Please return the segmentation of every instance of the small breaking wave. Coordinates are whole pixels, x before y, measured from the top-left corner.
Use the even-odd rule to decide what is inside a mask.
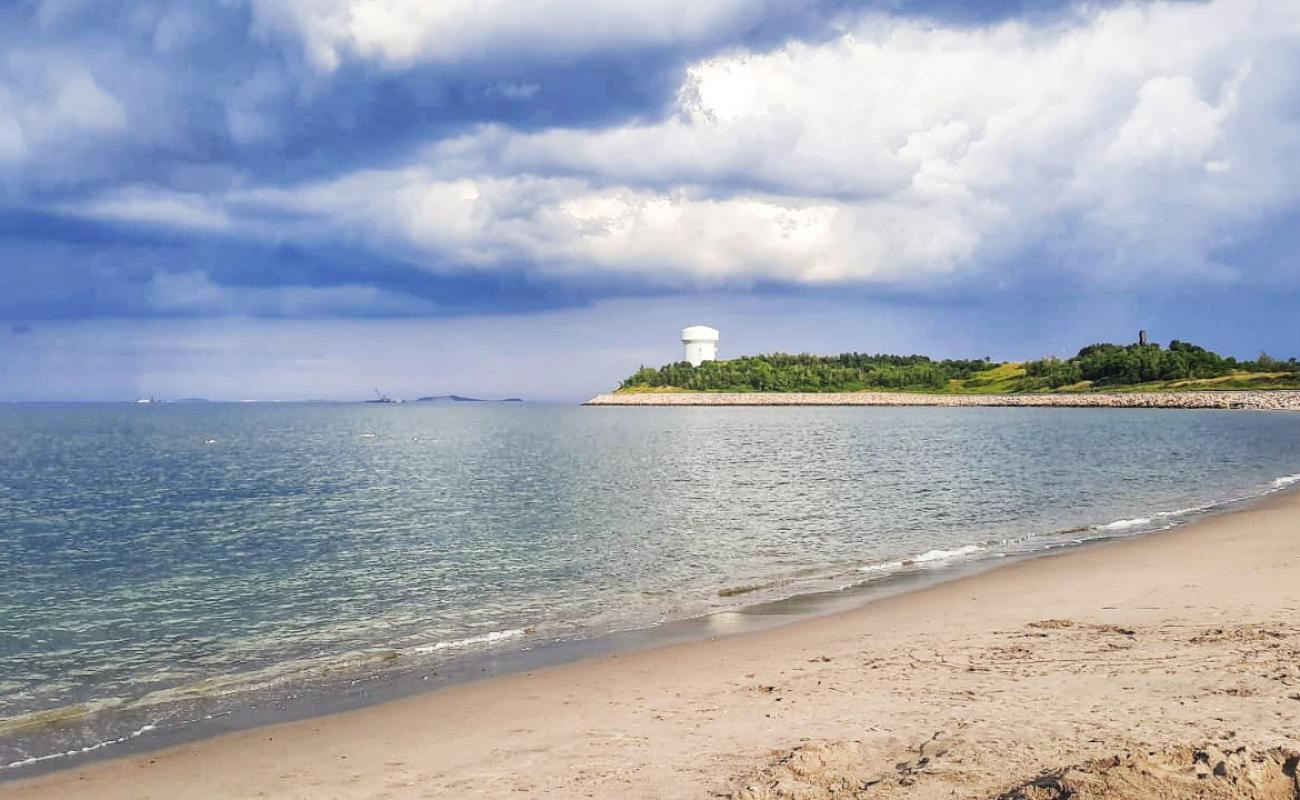
[[[1206,512],[1214,508],[1214,505],[1205,505],[1203,506],[1198,506],[1158,512],[1155,516],[1158,518],[1165,519],[1173,517],[1179,517]]]
[[[888,571],[904,567],[906,562],[902,560],[895,560],[870,564],[862,566],[858,568],[858,572],[875,572]]]
[[[1156,512],[1150,517],[1139,517],[1118,520],[1105,524],[1092,526],[1087,530],[1104,531],[1117,531],[1156,525],[1158,521],[1189,517],[1229,507],[1234,504],[1254,499],[1286,489],[1300,483],[1300,473],[1275,478],[1263,488],[1253,493],[1229,498],[1209,504]],[[1158,527],[1163,530],[1171,526],[1168,522]]]
[[[1148,517],[1138,517],[1129,519],[1122,519],[1101,525],[1095,526],[1093,530],[1104,530],[1108,531],[1121,530],[1125,530],[1152,524],[1154,519]]]
[[[923,563],[947,560],[984,551],[984,547],[977,545],[968,545],[949,550],[937,549],[933,549],[915,557],[909,560],[918,563]]]
[[[920,564],[945,561],[988,551],[990,557],[1004,557],[1011,554],[1003,549],[1042,539],[1056,539],[1074,534],[1097,534],[1093,536],[1073,536],[1067,544],[1082,544],[1091,540],[1112,538],[1101,534],[1129,531],[1140,532],[1166,530],[1189,521],[1194,517],[1228,507],[1234,504],[1277,492],[1300,484],[1300,472],[1275,479],[1254,493],[1207,504],[1153,512],[1148,516],[1139,516],[1114,520],[1110,522],[1078,526],[1046,533],[1033,533],[950,549],[935,549],[913,556],[867,564],[856,568],[858,573],[875,573],[890,572]],[[1056,548],[1061,545],[1049,545],[1043,548],[1035,548],[1018,554],[1024,555]]]
[[[122,736],[98,742],[79,748],[51,753],[39,756],[34,756],[4,764],[0,764],[0,770],[13,769],[29,766],[59,758],[90,753],[114,745],[121,744],[146,734],[156,729],[154,725],[148,724]]]
[[[404,649],[387,649],[356,651],[340,655],[285,662],[250,671],[219,675],[153,691],[133,699],[111,697],[42,710],[0,720],[0,736],[60,729],[73,729],[99,718],[121,712],[157,716],[186,703],[211,703],[223,697],[249,694],[261,690],[376,669],[410,654],[426,654],[464,649],[516,639],[534,632],[532,627],[496,631]],[[23,768],[61,758],[87,754],[137,738],[158,729],[156,717],[152,722],[123,734],[78,747],[64,748],[0,764],[0,771]]]
[[[510,629],[506,630],[494,631],[479,635],[454,640],[442,641],[427,645],[412,648],[410,652],[424,654],[454,649],[460,649],[482,644],[490,644],[522,637],[527,633],[527,629]]]
[[[917,555],[899,559],[874,563],[858,567],[858,572],[878,572],[895,570],[913,565],[945,561],[986,551],[986,547],[979,545],[967,545],[952,549],[933,549]]]
[[[1282,477],[1274,480],[1271,485],[1271,491],[1277,491],[1289,487],[1300,482],[1300,473]]]

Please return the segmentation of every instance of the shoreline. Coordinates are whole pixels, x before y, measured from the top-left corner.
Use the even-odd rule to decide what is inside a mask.
[[[85,763],[36,777],[0,784],[0,790],[27,798],[91,796],[134,796],[132,784],[148,777],[160,797],[194,777],[208,782],[208,795],[229,796],[264,792],[294,794],[288,785],[276,784],[277,759],[245,776],[226,776],[220,766],[236,754],[276,742],[276,758],[293,764],[310,763],[339,779],[321,784],[348,796],[368,796],[394,767],[377,752],[359,762],[351,756],[321,762],[316,746],[323,736],[335,750],[368,749],[360,739],[379,730],[398,755],[413,750],[445,768],[430,780],[451,792],[456,782],[438,783],[452,774],[461,775],[465,794],[492,792],[477,773],[487,768],[496,781],[527,781],[528,775],[495,767],[489,753],[523,744],[515,739],[547,741],[546,753],[565,749],[555,743],[581,741],[589,757],[600,742],[572,731],[574,716],[609,715],[612,727],[638,729],[648,725],[642,714],[628,714],[633,698],[661,695],[669,685],[692,700],[669,716],[691,720],[701,695],[730,694],[745,673],[717,673],[717,662],[748,661],[753,669],[782,675],[809,670],[816,662],[818,672],[831,670],[840,656],[789,657],[803,647],[837,652],[862,640],[863,631],[908,622],[893,632],[898,645],[912,645],[949,634],[960,619],[970,626],[972,611],[961,598],[969,592],[999,591],[1023,598],[1026,583],[1040,585],[1053,573],[1068,572],[1104,587],[1115,570],[1132,572],[1132,558],[1159,554],[1164,561],[1210,569],[1236,567],[1258,573],[1258,562],[1215,564],[1214,553],[1186,546],[1198,540],[1241,540],[1240,530],[1260,518],[1280,518],[1283,529],[1294,530],[1300,511],[1300,494],[1293,490],[1275,493],[1168,531],[1048,553],[866,603],[860,607],[753,632],[730,635],[726,613],[719,616],[716,638],[610,654],[522,673],[457,684],[436,691],[342,713],[240,731],[159,751]],[[786,742],[751,711],[777,700],[795,701],[795,696],[758,686],[730,698],[733,712],[751,719],[754,730],[728,730],[730,749],[714,754],[728,765],[715,764],[687,784],[714,788],[763,765],[763,747],[798,747],[798,738],[839,730],[835,722],[816,715],[804,720],[807,732],[793,731]],[[1300,585],[1299,544],[1285,542],[1288,588],[1266,599],[1293,612],[1300,603],[1296,587]],[[554,726],[502,726],[521,706],[539,704],[560,721]],[[988,619],[974,619],[976,638],[990,636],[990,625],[1004,626],[1009,608],[986,606]],[[457,758],[429,750],[448,738],[467,737],[471,742],[454,747]],[[656,791],[657,784],[625,796],[690,796],[692,792]],[[599,703],[576,689],[591,682],[608,688]],[[663,778],[672,786],[694,772],[678,763]],[[576,786],[539,788],[537,796],[575,796]],[[337,768],[364,765],[358,781],[346,781]],[[557,757],[545,759],[549,769],[571,767],[573,762]],[[625,759],[638,760],[637,748],[615,748]],[[1170,563],[1149,578],[1169,582]],[[392,796],[421,796],[415,785]],[[656,747],[674,748],[656,735],[648,737]],[[1090,614],[1106,616],[1107,606],[1087,608]],[[799,702],[816,705],[810,695]],[[688,739],[692,729],[676,731]],[[392,740],[394,731],[410,734]]]
[[[829,614],[849,612],[891,596],[910,593],[1019,562],[1171,530],[1260,503],[1300,482],[1300,473],[1277,478],[1258,491],[1197,506],[1055,530],[1032,532],[1008,540],[991,540],[887,558],[840,572],[723,587],[716,593],[719,598],[746,597],[739,604],[638,625],[592,631],[588,634],[556,638],[534,637],[530,630],[511,631],[519,637],[490,635],[489,639],[515,643],[468,652],[462,657],[436,663],[409,662],[396,650],[358,651],[337,659],[332,666],[320,664],[285,673],[291,679],[232,695],[243,699],[227,705],[224,694],[185,702],[205,704],[210,713],[173,728],[158,722],[188,711],[178,706],[159,717],[150,705],[125,704],[132,715],[108,737],[90,745],[0,765],[0,784],[41,777],[99,762],[161,751],[230,733],[348,713],[376,705],[406,700],[469,682],[491,680],[528,671],[563,666],[590,659],[712,639],[719,620],[725,620],[725,635],[742,635],[813,620]],[[258,673],[230,676],[231,687],[245,681],[256,687]],[[63,718],[41,711],[32,716],[50,718],[48,725],[60,725]],[[391,663],[397,668],[371,672],[365,664]],[[307,681],[318,669],[332,678]]]
[[[833,393],[769,392],[668,392],[602,393],[586,401],[583,406],[853,406],[1016,407],[1208,409],[1279,410],[1300,411],[1300,390],[1242,391],[1208,391],[1166,392],[957,395],[870,391]]]

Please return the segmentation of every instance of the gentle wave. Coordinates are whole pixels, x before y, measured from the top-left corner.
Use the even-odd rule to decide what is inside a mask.
[[[917,555],[863,565],[857,568],[856,572],[867,573],[890,572],[916,564],[938,561],[943,561],[988,551],[991,557],[1002,557],[1008,554],[997,549],[1045,538],[1053,538],[1091,532],[1116,532],[1147,528],[1149,532],[1166,530],[1191,517],[1277,492],[1300,483],[1300,473],[1276,478],[1255,493],[1207,504],[1154,512],[1147,516],[1120,519],[1105,523],[1079,526],[1047,533],[1034,533],[947,550],[935,549]],[[738,587],[730,592],[736,594],[780,584],[779,580],[763,586]],[[1077,545],[1088,541],[1089,537],[1070,538],[1069,544]],[[1032,552],[1055,549],[1054,544]]]
[[[1122,530],[1144,526],[1152,523],[1154,519],[1146,517],[1139,517],[1128,519],[1122,519],[1098,526],[1093,529],[1097,530]]]
[[[1213,509],[1216,505],[1212,504],[1210,505],[1198,506],[1159,512],[1154,516],[1162,519],[1186,516],[1205,512]]]
[[[1277,479],[1272,482],[1272,486],[1274,490],[1282,489],[1300,482],[1300,473],[1282,477]]]
[[[759,583],[746,584],[728,587],[718,590],[718,596],[724,598],[744,595],[765,590],[779,588],[789,584],[789,580],[783,578]]]
[[[128,705],[128,700],[112,697],[32,712],[0,720],[0,736],[28,728],[64,726],[81,719],[86,719],[111,710],[120,709]]]
[[[411,648],[410,652],[424,654],[454,649],[460,649],[482,644],[490,644],[522,637],[527,634],[527,629],[509,629],[482,634],[461,639],[437,642],[429,645]]]
[[[888,571],[916,564],[950,560],[985,551],[986,547],[978,545],[968,545],[952,549],[933,549],[914,556],[904,558],[865,565],[858,568],[858,572],[873,572]]]
[[[876,572],[893,570],[903,567],[907,563],[903,560],[895,560],[870,564],[862,566],[858,568],[858,572]]]
[[[90,753],[111,746],[124,743],[141,736],[155,729],[155,725],[149,724],[122,736],[106,740],[75,749],[35,756],[1,765],[0,770],[7,769],[16,769],[60,758]]]
[[[153,692],[131,703],[132,707],[154,705],[172,701],[200,699],[252,691],[319,677],[327,677],[390,664],[405,656],[469,648],[478,645],[487,645],[524,636],[534,629],[523,628],[496,631],[474,636],[412,647],[357,651],[316,659],[301,660],[274,665],[260,670],[213,677]]]
[[[49,728],[66,728],[108,714],[119,712],[146,710],[182,702],[205,702],[232,695],[240,695],[291,683],[342,674],[354,670],[377,666],[395,660],[400,654],[393,650],[348,653],[331,657],[291,661],[249,671],[214,676],[150,692],[130,700],[118,697],[105,698],[40,710],[0,720],[0,736]],[[79,750],[55,755],[76,754]]]
[[[983,551],[986,548],[976,545],[969,545],[950,550],[933,549],[915,557],[909,560],[918,563],[922,563],[946,560]]]
[[[102,715],[115,712],[147,710],[187,702],[205,702],[232,695],[241,695],[285,685],[348,674],[356,671],[381,667],[409,654],[424,654],[491,644],[524,636],[532,629],[511,629],[400,650],[390,649],[359,651],[321,658],[289,661],[254,670],[215,676],[153,691],[134,699],[106,698],[36,711],[0,720],[0,735],[82,724]],[[57,752],[0,765],[0,770],[27,766],[54,758],[89,752],[142,735],[157,728],[151,723],[128,735],[78,749]]]

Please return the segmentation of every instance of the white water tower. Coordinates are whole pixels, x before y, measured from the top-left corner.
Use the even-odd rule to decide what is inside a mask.
[[[685,358],[692,366],[697,367],[704,361],[717,361],[717,344],[720,338],[719,331],[708,326],[696,325],[685,328],[681,332],[681,339],[685,349]]]

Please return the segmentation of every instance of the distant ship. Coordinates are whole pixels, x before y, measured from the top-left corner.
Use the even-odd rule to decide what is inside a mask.
[[[402,399],[398,398],[392,398],[381,392],[377,388],[374,390],[377,398],[364,401],[367,403],[378,404],[400,404],[405,402]]]
[[[137,404],[155,404],[163,402],[154,397],[150,396],[151,397],[138,399],[134,402]]]

